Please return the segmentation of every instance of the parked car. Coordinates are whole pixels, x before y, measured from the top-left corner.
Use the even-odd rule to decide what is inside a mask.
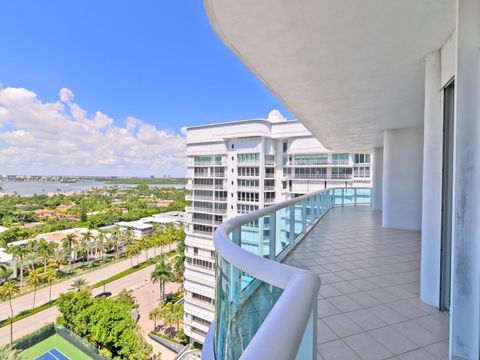
[[[107,291],[108,292],[103,292],[96,295],[95,298],[108,297],[109,297],[113,294],[111,292]]]

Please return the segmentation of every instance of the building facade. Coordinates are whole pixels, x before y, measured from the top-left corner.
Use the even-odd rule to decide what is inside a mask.
[[[283,201],[326,188],[343,187],[371,186],[371,156],[367,153],[336,153],[329,151],[298,121],[275,121],[258,119],[187,128],[188,182],[187,187],[188,193],[187,198],[192,204],[187,208],[186,225],[185,316],[185,333],[196,341],[203,342],[214,315],[215,281],[213,232],[226,219],[253,211]],[[255,253],[264,256],[268,249],[263,249],[255,240],[259,232],[266,231],[261,224],[254,224],[242,233],[242,243]]]

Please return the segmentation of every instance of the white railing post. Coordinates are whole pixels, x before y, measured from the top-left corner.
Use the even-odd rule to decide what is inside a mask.
[[[269,224],[270,228],[269,233],[269,258],[273,260],[275,259],[276,253],[276,214],[275,212],[270,215]]]
[[[295,232],[295,205],[291,205],[293,206],[290,206],[290,233],[291,239],[290,243],[293,247],[295,243],[295,237],[296,239]]]

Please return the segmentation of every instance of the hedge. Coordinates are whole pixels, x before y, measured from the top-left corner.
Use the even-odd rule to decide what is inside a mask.
[[[21,338],[14,342],[13,347],[19,350],[24,350],[31,347],[40,342],[48,338],[56,333],[55,328],[53,322]]]

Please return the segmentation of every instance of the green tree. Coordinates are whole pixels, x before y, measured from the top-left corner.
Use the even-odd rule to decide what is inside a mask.
[[[40,239],[36,247],[36,253],[40,255],[43,259],[44,269],[44,274],[46,273],[47,269],[47,260],[50,255],[54,252],[55,245],[56,244],[47,242],[45,239]]]
[[[81,256],[82,260],[82,267],[84,267],[87,254],[88,254],[90,248],[89,243],[85,240],[83,238],[75,248],[75,252]]]
[[[172,316],[172,320],[176,325],[176,329],[178,332],[179,328],[179,324],[183,321],[184,313],[184,307],[183,305],[175,304],[173,307]]]
[[[115,258],[118,258],[119,253],[119,249],[120,245],[123,241],[126,236],[120,228],[121,227],[116,226],[115,227],[112,233],[111,239],[115,253]]]
[[[85,200],[83,197],[82,200],[80,202],[79,217],[81,222],[86,222],[87,220],[87,209],[86,205]]]
[[[161,313],[160,306],[158,306],[156,307],[150,311],[149,315],[149,319],[153,321],[154,321],[154,328],[153,330],[155,331],[157,327],[157,319],[159,319]]]
[[[8,248],[8,252],[12,254],[14,258],[16,258],[18,261],[20,268],[20,287],[24,286],[23,285],[23,267],[25,258],[29,252],[28,248],[26,246],[22,246],[10,245]]]
[[[72,291],[60,294],[57,302],[60,315],[57,321],[60,324],[71,330],[80,336],[86,336],[89,331],[89,317],[88,308],[93,304],[94,300],[89,290],[87,289],[83,289],[73,292]]]
[[[160,307],[159,316],[163,321],[162,321],[164,326],[168,328],[169,327],[174,323],[173,308],[173,306],[171,302],[167,302],[167,303]]]
[[[72,272],[72,260],[73,248],[78,242],[77,238],[76,238],[75,234],[71,233],[64,238],[62,242],[62,246],[68,251],[68,256],[70,272]]]
[[[83,278],[77,278],[79,279],[75,279],[70,286],[70,290],[75,290],[79,291],[87,288],[88,286],[88,282]]]
[[[165,282],[172,281],[174,277],[171,267],[162,257],[157,263],[154,270],[151,274],[151,279],[153,283],[159,282],[160,300],[159,298],[160,304],[164,300],[165,286]]]
[[[135,298],[131,295],[132,291],[132,290],[126,291],[128,290],[124,289],[118,293],[115,297],[115,299],[119,302],[124,304],[130,308],[133,309],[137,306],[136,303]]]
[[[62,264],[65,260],[67,254],[64,248],[57,247],[54,251],[50,256],[50,263],[55,266],[56,270],[59,271]]]
[[[30,271],[28,276],[27,279],[27,284],[34,287],[33,300],[32,309],[35,308],[36,293],[38,285],[42,283],[44,279],[40,268],[39,269],[35,269]]]
[[[126,247],[126,254],[128,258],[129,256],[131,263],[132,268],[133,266],[133,258],[134,256],[139,254],[141,251],[138,245],[136,244],[131,244]]]
[[[5,282],[11,277],[13,273],[13,269],[10,268],[8,263],[4,262],[0,262],[0,283],[4,283]]]
[[[110,350],[114,358],[117,356],[123,359],[132,359],[147,360],[153,348],[146,343],[138,332],[135,321],[131,314],[131,309],[124,304],[119,302],[112,298],[103,298],[96,301],[88,308],[89,328],[89,333],[88,337],[97,344]]]
[[[95,245],[98,251],[100,252],[101,260],[103,260],[105,247],[106,243],[106,237],[104,233],[99,233],[95,241]]]
[[[8,346],[1,347],[0,350],[0,359],[5,360],[25,360],[25,357],[21,354],[21,350],[19,350],[15,349],[12,345],[6,345]]]
[[[45,279],[47,282],[49,286],[49,302],[51,302],[51,297],[52,283],[59,278],[59,276],[58,271],[54,269],[50,269],[45,275]]]
[[[19,289],[17,285],[12,281],[7,281],[1,286],[0,287],[0,298],[3,300],[7,300],[9,301],[10,313],[10,343],[14,342],[13,341],[13,313],[12,300],[15,295],[19,292]],[[4,357],[0,357],[2,359],[4,359]]]

